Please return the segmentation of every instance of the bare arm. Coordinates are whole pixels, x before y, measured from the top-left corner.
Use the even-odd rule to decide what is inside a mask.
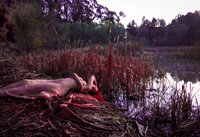
[[[96,87],[97,86],[97,82],[95,76],[93,75],[89,78],[88,83],[87,85],[83,87],[83,92],[87,92],[91,90],[94,86]]]
[[[80,85],[79,90],[81,93],[83,91],[83,87],[82,83],[79,78],[79,77],[75,72],[74,74],[73,72],[72,77],[77,83],[79,87]]]

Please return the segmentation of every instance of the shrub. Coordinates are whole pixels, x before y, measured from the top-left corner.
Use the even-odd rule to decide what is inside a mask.
[[[39,14],[43,14],[38,10],[38,8],[32,5],[29,4],[27,5],[18,6],[15,11],[13,15],[13,21],[15,33],[15,37],[17,41],[17,44],[21,49],[26,51],[29,52],[33,50],[41,47],[45,44],[51,43],[52,41],[56,40],[56,36],[53,36],[52,33],[53,33],[49,27],[48,23],[45,20],[41,19],[41,15]]]

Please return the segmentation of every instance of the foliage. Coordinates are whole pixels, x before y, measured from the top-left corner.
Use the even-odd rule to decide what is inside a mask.
[[[179,89],[171,83],[171,85],[167,86],[166,83],[168,80],[166,76],[166,72],[162,68],[158,66],[154,71],[155,75],[152,76],[152,68],[150,60],[150,55],[148,58],[145,56],[138,58],[127,55],[123,56],[119,55],[117,50],[116,53],[112,48],[114,47],[109,47],[104,50],[109,51],[104,56],[98,55],[94,47],[89,49],[83,50],[78,50],[66,49],[62,51],[58,52],[50,52],[52,53],[43,52],[40,54],[35,54],[34,52],[29,54],[24,54],[24,57],[18,59],[19,63],[23,61],[23,65],[30,70],[34,70],[47,74],[52,75],[56,78],[65,77],[69,77],[72,72],[75,72],[79,75],[85,79],[94,74],[97,79],[99,89],[109,95],[114,91],[118,96],[121,95],[127,99],[127,107],[129,103],[128,100],[129,97],[136,97],[139,95],[142,97],[139,103],[143,110],[143,111],[138,114],[133,114],[129,116],[134,116],[137,120],[142,118],[146,122],[151,125],[150,129],[155,129],[155,131],[151,131],[156,135],[158,134],[157,127],[167,127],[167,131],[170,135],[185,134],[184,130],[188,127],[192,126],[191,122],[196,120],[192,118],[197,118],[199,114],[195,114],[194,108],[191,103],[193,98],[191,95],[192,91],[188,94],[187,94],[185,85],[183,85],[182,89]],[[153,76],[157,82],[157,87],[155,90],[152,83]],[[194,127],[198,129],[198,126]],[[165,97],[167,94],[167,98]]]
[[[0,1],[0,40],[3,41],[12,40],[8,38],[8,36],[10,32],[9,27],[11,24],[12,9],[8,8],[4,3],[3,1]]]
[[[107,8],[100,5],[95,1],[93,3],[97,5],[97,9],[96,14],[93,10],[91,14],[90,13],[92,8],[91,4],[87,0],[83,1],[75,1],[72,4],[71,1],[64,1],[64,10],[60,9],[63,1],[43,1],[39,0],[35,1],[30,0],[26,1],[20,1],[14,0],[15,7],[11,9],[13,9],[12,22],[13,23],[14,35],[18,45],[21,49],[29,52],[33,50],[33,49],[42,48],[58,49],[63,48],[67,45],[81,47],[79,46],[91,45],[94,43],[108,44],[110,40],[110,42],[115,44],[121,41],[122,43],[124,40],[125,27],[119,22],[119,17],[115,18],[116,12],[110,12]],[[89,17],[92,16],[101,18],[99,23],[91,22],[94,20]],[[121,10],[120,15],[121,17],[125,17],[124,13]],[[12,2],[6,1],[5,2],[9,7]],[[132,40],[132,37],[128,34],[128,40]],[[60,15],[68,17],[61,19]],[[48,11],[46,8],[49,7]],[[88,16],[86,18],[85,14]],[[102,10],[106,10],[103,12]],[[44,12],[47,10],[48,12]],[[103,15],[106,14],[106,16]]]
[[[199,11],[195,11],[194,13],[190,13],[190,12],[185,15],[177,15],[175,19],[173,19],[171,23],[166,26],[165,20],[161,19],[157,19],[153,18],[152,21],[150,21],[144,17],[143,16],[142,22],[140,26],[137,26],[137,25],[133,19],[127,26],[127,28],[131,35],[136,38],[135,40],[140,43],[145,45],[146,46],[190,46],[195,45],[195,43],[200,41],[199,36],[200,38],[200,16]],[[148,42],[144,42],[144,38],[149,41]]]
[[[41,7],[46,14],[51,14],[51,15],[56,17],[61,22],[74,22],[85,23],[89,23],[95,20],[102,20],[100,21],[106,20],[110,20],[112,23],[121,21],[120,20],[119,17],[116,13],[116,12],[111,11],[106,7],[99,4],[98,4],[96,0],[72,0],[74,1],[68,0],[58,0],[54,1],[48,0],[43,0],[40,4]],[[120,11],[120,16],[124,17],[125,16],[122,11],[121,13]]]
[[[196,93],[193,93],[193,89],[190,84],[190,88],[188,88],[189,84],[185,83],[180,85],[183,87],[178,87],[180,86],[177,82],[178,77],[176,74],[175,78],[174,76],[175,82],[174,84],[173,81],[169,80],[168,77],[161,67],[157,66],[159,67],[155,70],[156,72],[157,77],[154,77],[156,82],[156,87],[154,84],[155,89],[151,84],[149,84],[149,88],[146,90],[150,92],[146,94],[147,101],[146,99],[144,103],[141,104],[144,106],[142,117],[144,119],[148,119],[149,123],[152,123],[152,126],[160,127],[161,125],[168,128],[167,133],[171,132],[173,133],[172,137],[177,135],[182,136],[187,133],[184,132],[185,129],[193,127],[195,129],[189,129],[196,131],[197,127],[191,124],[192,123],[198,119],[199,115],[198,110],[199,110],[197,101],[197,106],[194,106],[194,104],[192,104],[194,97]]]
[[[123,42],[124,40],[125,30],[123,25],[119,24],[114,24],[112,23],[108,20],[104,20],[104,21],[96,23],[90,22],[92,23],[86,24],[82,24],[77,22],[69,23],[71,22],[63,23],[59,24],[59,38],[61,42],[61,47],[64,48],[67,44],[73,47],[76,45],[79,47],[82,45],[83,46],[90,45],[94,43],[97,44],[97,43],[102,44],[107,44],[110,42],[109,41],[114,44],[116,44],[118,40],[118,42]],[[128,40],[132,40],[129,37],[130,35],[128,34]],[[111,29],[111,33],[110,31]]]
[[[15,10],[13,17],[13,21],[14,27],[15,37],[17,41],[18,46],[23,50],[30,52],[31,51],[34,49],[39,48],[45,44],[51,43],[56,40],[55,33],[54,31],[50,29],[48,23],[44,20],[41,19],[41,12],[34,6],[29,4],[27,5],[18,6]]]

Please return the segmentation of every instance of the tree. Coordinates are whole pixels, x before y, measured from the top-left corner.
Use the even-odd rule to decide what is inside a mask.
[[[161,19],[157,22],[159,22],[159,27],[165,27],[166,25],[166,23],[164,19]]]
[[[136,30],[137,26],[137,25],[133,19],[127,26],[127,28],[129,32],[132,36],[136,36],[137,32]]]
[[[61,22],[74,22],[87,23],[91,22],[95,19],[100,19],[101,21],[106,20],[110,20],[112,23],[121,21],[120,20],[119,17],[114,11],[111,11],[106,7],[99,4],[98,4],[96,0],[13,0],[17,2],[17,3],[26,4],[31,4],[33,3],[38,5],[48,17],[49,18],[55,17],[56,18]],[[3,0],[4,4],[5,2],[7,6],[10,6],[12,1],[10,0]]]
[[[105,20],[109,20],[112,22],[116,21],[119,17],[117,16],[115,12],[111,11],[106,7],[102,6],[103,5],[98,4],[96,0],[53,0],[55,1],[49,0],[43,0],[41,6],[43,10],[44,12],[45,10],[48,14],[52,14],[61,21],[66,22],[74,22],[87,23],[91,22],[95,19]],[[49,7],[49,11],[48,9]]]
[[[127,16],[122,12],[124,11],[120,11],[119,14],[121,17],[125,18]]]
[[[21,50],[26,50],[24,51],[30,52],[35,49],[39,48],[50,43],[52,43],[56,40],[55,33],[50,27],[49,23],[48,23],[44,20],[40,20],[40,13],[37,9],[37,8],[30,4],[28,4],[26,5],[18,6],[15,10],[14,14],[13,15],[13,23],[14,27],[15,37],[17,41],[17,44]]]
[[[151,24],[151,27],[157,27],[158,23],[156,18],[155,20],[154,16],[153,18],[150,24]]]
[[[146,20],[144,15],[142,19],[141,27],[150,27],[151,26],[151,22],[147,19]]]

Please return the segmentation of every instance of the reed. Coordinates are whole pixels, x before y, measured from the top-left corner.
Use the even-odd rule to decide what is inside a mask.
[[[16,58],[15,62],[19,62],[19,65],[24,67],[29,70],[53,76],[54,78],[69,77],[73,71],[85,79],[93,75],[97,78],[98,86],[101,92],[107,96],[113,98],[123,96],[127,102],[123,105],[129,108],[130,104],[129,100],[134,100],[130,97],[140,97],[138,100],[140,105],[139,106],[138,112],[131,115],[140,123],[144,122],[143,126],[148,127],[147,135],[158,135],[164,133],[159,136],[183,136],[189,134],[193,134],[193,131],[199,131],[199,108],[193,106],[192,102],[195,98],[193,93],[192,88],[188,92],[185,84],[183,84],[182,88],[178,89],[177,85],[171,84],[167,86],[166,81],[169,81],[166,75],[166,71],[159,66],[153,69],[151,59],[151,55],[144,55],[139,57],[133,56],[130,54],[121,55],[117,49],[111,46],[102,48],[92,46],[94,47],[83,48],[82,50],[67,48],[56,52],[42,51],[39,53],[33,52],[28,54],[23,52],[23,56]],[[158,87],[154,87],[153,79],[157,81]],[[123,50],[127,53],[127,48]],[[103,52],[99,52],[100,48]]]
[[[43,51],[39,54],[36,54],[35,52],[27,54],[24,53],[23,56],[18,58],[18,62],[21,62],[25,68],[41,73],[45,73],[45,74],[53,76],[54,78],[67,77],[73,72],[77,73],[79,75],[85,79],[91,75],[95,75],[97,79],[99,89],[108,95],[111,88],[117,93],[121,87],[125,88],[127,96],[131,95],[136,88],[140,87],[143,80],[143,83],[147,82],[152,74],[152,66],[151,61],[147,55],[142,56],[137,58],[129,55],[122,56],[117,49],[113,50],[112,45],[107,48],[108,50],[101,54],[99,52],[94,46],[89,48],[85,48],[85,50],[81,50],[66,48],[62,50],[55,52],[48,53],[47,51]]]
[[[152,86],[150,82],[147,89],[146,87],[146,96],[147,100],[142,104],[143,110],[140,114],[141,115],[135,115],[135,118],[142,118],[150,125],[152,126],[148,127],[152,129],[152,133],[156,134],[159,132],[156,130],[161,130],[165,131],[166,135],[177,136],[184,136],[193,130],[195,131],[199,131],[199,129],[195,126],[192,124],[198,121],[199,114],[197,113],[199,109],[198,106],[198,102],[196,101],[197,106],[195,106],[192,103],[195,98],[195,94],[193,94],[193,90],[190,84],[190,89],[188,92],[187,83],[182,84],[182,85],[181,89],[178,85],[178,83],[175,79],[175,84],[170,82],[167,76],[165,71],[159,66],[155,69],[154,78],[157,86]],[[188,127],[189,129],[187,132],[185,131]],[[171,133],[173,134],[168,134]]]
[[[181,59],[193,59],[197,60],[200,59],[200,53],[199,55],[200,51],[200,47],[198,44],[197,46],[193,46],[181,48],[178,49],[178,51],[173,53],[176,58]]]

